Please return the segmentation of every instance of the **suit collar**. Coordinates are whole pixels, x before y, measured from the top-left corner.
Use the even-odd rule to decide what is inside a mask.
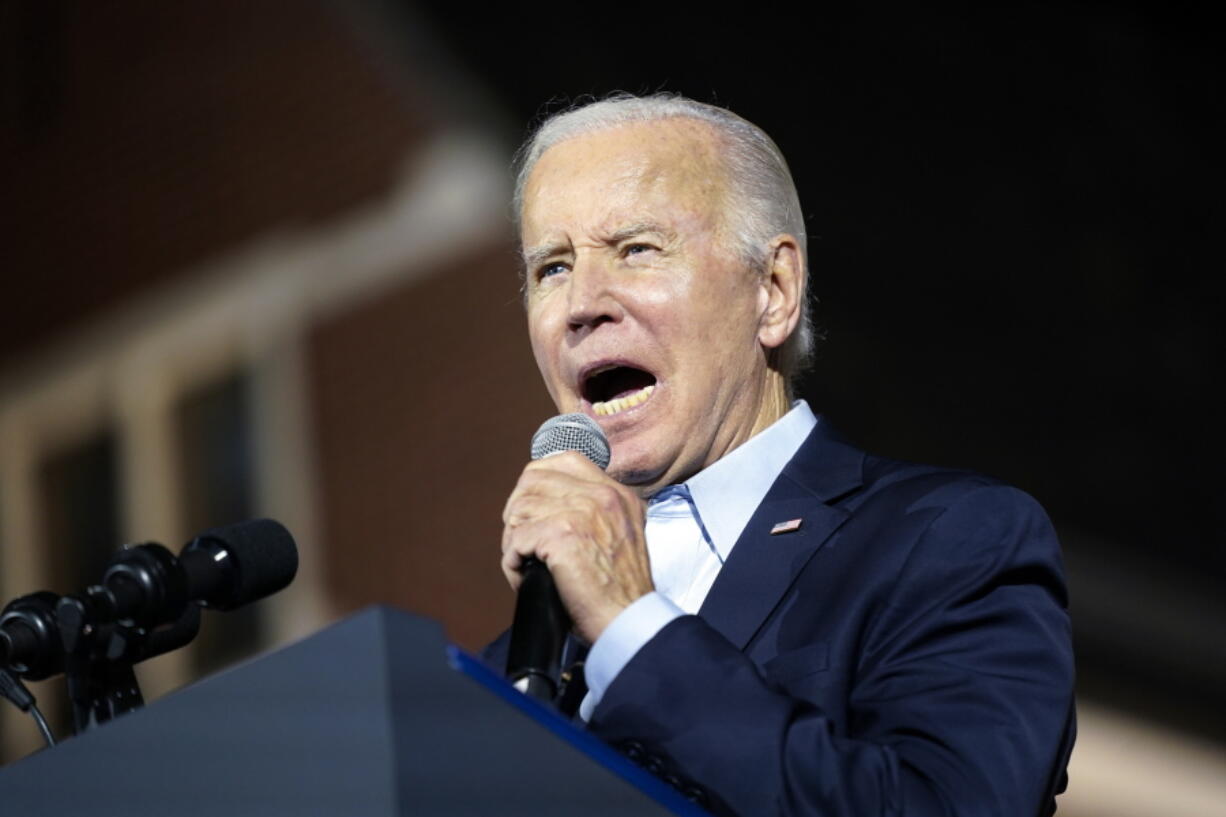
[[[709,544],[719,556],[721,563],[726,561],[753,514],[768,494],[771,487],[808,438],[818,421],[805,401],[796,401],[788,412],[769,427],[684,483],[682,487],[687,490],[698,521]]]
[[[742,650],[747,645],[811,557],[846,520],[849,512],[831,503],[857,489],[862,483],[864,454],[843,440],[825,421],[821,419],[775,482],[743,531],[698,614]],[[777,535],[770,534],[776,523],[800,519],[800,528]]]
[[[815,498],[829,504],[863,485],[864,452],[855,447],[833,428],[828,420],[819,417],[819,422],[793,458],[784,468],[783,475],[809,491]]]

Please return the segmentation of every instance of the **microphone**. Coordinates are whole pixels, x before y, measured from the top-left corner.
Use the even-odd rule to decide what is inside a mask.
[[[531,459],[536,460],[567,451],[578,451],[604,471],[611,460],[611,450],[604,432],[594,420],[582,413],[571,413],[556,416],[544,422],[533,436],[531,446]]]
[[[152,544],[126,548],[118,554],[104,576],[103,584],[115,594],[120,618],[144,616],[154,617],[165,608],[171,608],[171,619],[178,617],[173,611],[178,595],[209,608],[228,611],[277,592],[290,584],[296,574],[298,563],[297,548],[291,535],[280,523],[270,519],[258,519],[209,530],[200,534],[184,547],[177,561],[160,545]]]
[[[555,695],[563,645],[571,622],[546,565],[537,559],[529,557],[521,567],[523,579],[518,592],[509,648],[506,675],[516,688],[534,698],[551,702]],[[536,460],[566,451],[578,451],[603,470],[608,467],[611,457],[609,444],[600,426],[585,414],[573,413],[556,416],[543,423],[532,438],[531,459]]]
[[[261,519],[208,530],[187,543],[178,557],[157,543],[125,546],[112,560],[99,585],[91,586],[78,595],[60,598],[46,591],[25,596],[8,604],[0,616],[0,668],[36,680],[64,672],[64,657],[87,627],[120,622],[149,632],[149,639],[135,660],[140,660],[186,645],[196,633],[200,614],[192,605],[228,611],[281,590],[293,580],[298,566],[297,549],[288,530],[273,520]]]
[[[30,680],[41,680],[63,672],[63,650],[54,610],[60,596],[48,591],[39,591],[16,599],[9,603],[0,614],[0,671],[7,670]]]

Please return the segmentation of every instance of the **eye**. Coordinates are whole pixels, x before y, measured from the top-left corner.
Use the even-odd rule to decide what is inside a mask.
[[[636,242],[624,246],[622,250],[622,256],[628,257],[654,251],[658,249],[653,245],[641,242]]]
[[[543,280],[566,271],[567,267],[564,263],[558,262],[552,262],[544,265],[537,269],[536,276],[537,280]]]

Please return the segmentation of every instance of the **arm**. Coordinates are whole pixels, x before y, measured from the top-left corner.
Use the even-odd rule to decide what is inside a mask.
[[[839,730],[826,712],[805,699],[793,697],[766,681],[754,663],[696,616],[671,622],[630,661],[610,686],[593,716],[591,728],[614,745],[633,745],[660,758],[665,772],[696,781],[709,791],[716,813],[748,815],[823,815],[830,817],[1047,814],[1071,746],[1072,656],[1056,539],[1042,510],[1026,494],[1001,486],[984,486],[963,493],[917,536],[882,602],[865,608],[856,666],[849,673],[847,730]]]

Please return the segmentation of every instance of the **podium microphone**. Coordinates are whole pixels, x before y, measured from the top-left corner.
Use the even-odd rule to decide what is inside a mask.
[[[191,540],[177,557],[164,547],[154,543],[128,546],[116,553],[101,582],[76,595],[62,598],[50,592],[33,593],[10,602],[0,613],[0,669],[36,681],[65,671],[65,653],[73,651],[64,634],[78,637],[103,625],[127,622],[132,633],[141,632],[141,650],[135,660],[151,657],[185,645],[195,636],[200,616],[185,616],[195,605],[227,611],[275,593],[289,584],[298,569],[297,549],[289,532],[274,520],[261,519],[208,530]]]
[[[571,622],[546,565],[535,558],[529,558],[521,565],[523,580],[519,589],[511,633],[506,674],[517,689],[534,698],[550,701],[555,697],[563,647]],[[567,451],[578,451],[602,469],[607,468],[611,457],[608,441],[598,424],[587,415],[574,413],[556,416],[546,421],[532,437],[531,458],[535,460]]]

